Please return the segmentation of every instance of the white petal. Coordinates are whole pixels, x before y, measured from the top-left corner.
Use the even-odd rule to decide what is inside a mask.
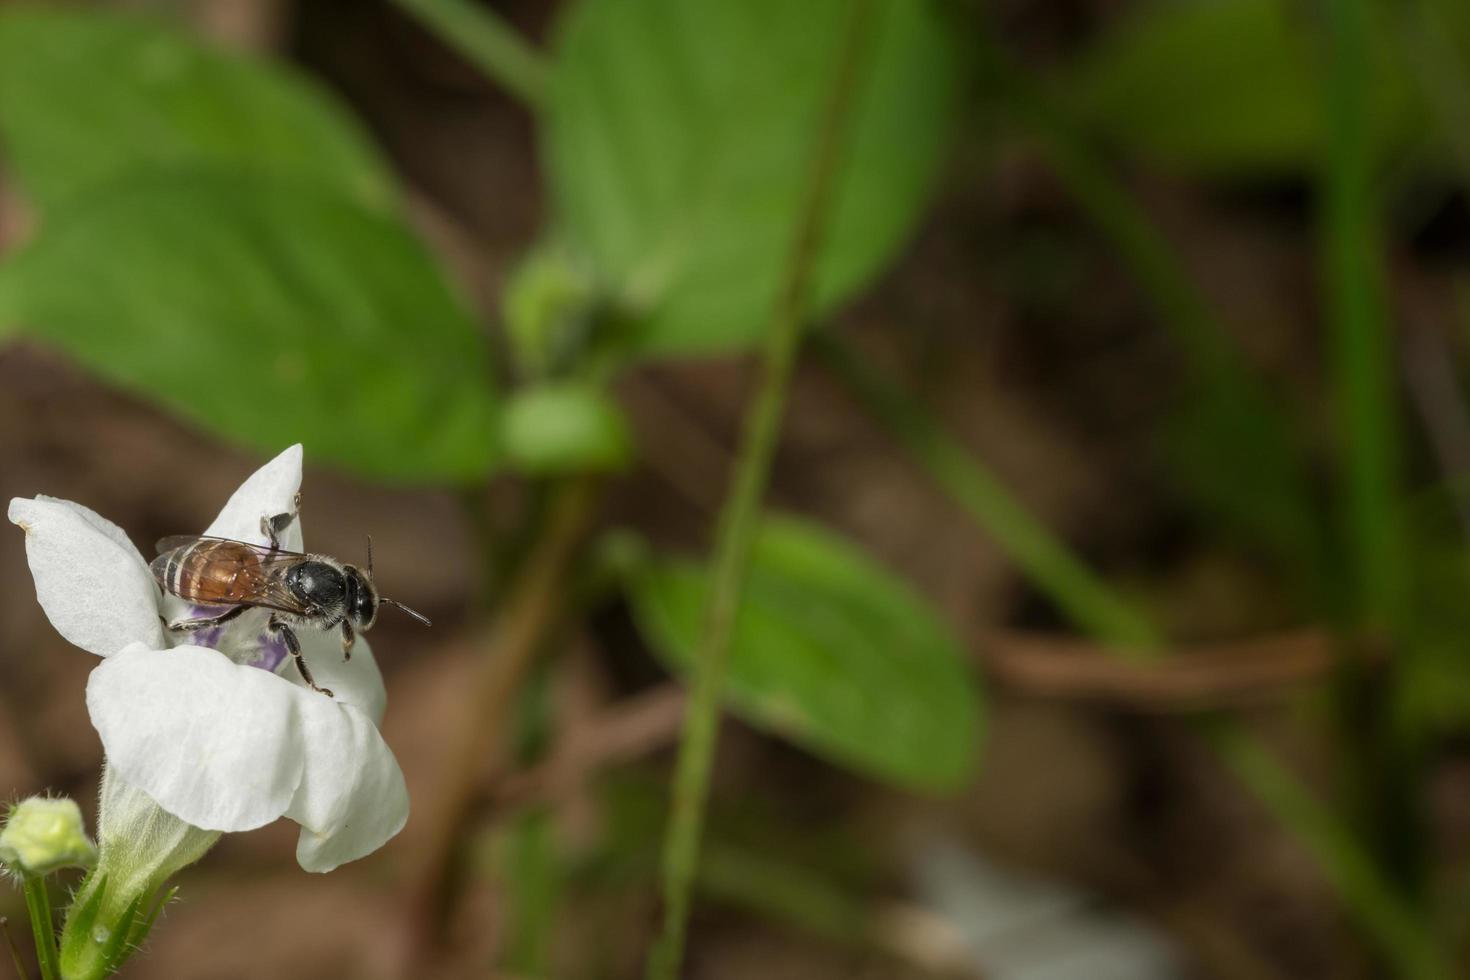
[[[409,802],[404,777],[393,755],[369,718],[355,707],[336,705],[315,694],[309,711],[303,712],[304,734],[311,748],[299,791],[286,815],[302,825],[297,848],[298,864],[307,871],[324,872],[371,853],[400,831],[408,818]]]
[[[85,507],[70,502],[40,496],[33,500],[14,498],[9,505],[8,518],[25,531],[26,549],[40,604],[54,627],[67,641],[105,658],[135,641],[161,647],[165,642],[159,618],[158,590],[145,561],[120,529]]]
[[[302,478],[302,445],[296,444],[281,453],[250,476],[235,492],[205,534],[265,545],[268,539],[261,532],[260,519],[292,511]],[[281,536],[281,545],[285,550],[301,551],[303,546],[299,520],[292,523]]]
[[[139,643],[119,653],[92,671],[86,691],[87,708],[110,762],[124,781],[150,795],[165,809],[189,823],[207,830],[239,831],[257,828],[282,816],[296,792],[305,766],[305,753],[294,718],[297,689],[266,671],[236,665],[217,651],[185,645],[169,650],[151,650]]]
[[[227,831],[249,830],[285,814],[303,825],[297,859],[306,870],[325,871],[375,850],[400,830],[407,818],[408,800],[401,770],[368,715],[352,705],[338,703],[263,670],[237,664],[212,649],[186,646],[160,652],[136,646],[126,649],[94,670],[88,685],[87,703],[112,765],[124,780],[147,793],[169,812],[198,827]]]
[[[386,693],[382,676],[366,638],[359,635],[352,649],[352,659],[343,661],[339,632],[303,628],[296,630],[306,662],[318,685],[332,691],[336,701],[358,707],[376,724],[381,723],[386,705]],[[305,684],[293,663],[288,658],[276,671],[282,677],[305,688]]]

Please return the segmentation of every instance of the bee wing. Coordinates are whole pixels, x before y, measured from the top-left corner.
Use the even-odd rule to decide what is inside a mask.
[[[156,554],[160,555],[204,541],[214,541],[229,542],[250,549],[258,555],[262,561],[304,557],[303,553],[280,549],[272,549],[267,545],[261,545],[229,538],[207,535],[170,535],[156,541]]]
[[[203,542],[212,542],[229,546],[201,549],[188,555],[184,560],[190,571],[167,588],[174,594],[189,601],[213,605],[248,605],[301,614],[307,611],[300,601],[272,570],[302,561],[305,555],[231,539],[208,536],[174,536],[158,541],[161,556]],[[158,563],[170,560],[160,557],[154,563],[156,576]]]

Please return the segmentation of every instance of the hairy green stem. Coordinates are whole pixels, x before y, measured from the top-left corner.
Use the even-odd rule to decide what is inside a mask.
[[[45,877],[41,875],[25,875],[23,879],[23,891],[36,949],[42,980],[60,980],[59,954],[55,926]]]
[[[547,86],[547,69],[544,59],[518,32],[503,21],[490,6],[465,0],[393,0],[396,4],[532,110],[539,109],[544,100]]]
[[[700,642],[693,661],[693,685],[681,740],[663,858],[665,916],[662,934],[649,961],[649,980],[674,980],[681,964],[720,715],[720,697],[738,607],[785,406],[786,397],[810,297],[812,276],[830,203],[841,144],[858,82],[859,70],[873,15],[873,0],[855,0],[850,4],[839,47],[839,61],[817,138],[810,173],[795,225],[795,238],[767,331],[761,384],[748,410],[731,489],[721,514],[713,563],[712,581]]]

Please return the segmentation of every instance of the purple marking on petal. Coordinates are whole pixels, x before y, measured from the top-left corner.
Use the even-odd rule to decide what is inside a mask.
[[[215,626],[198,630],[188,634],[185,642],[190,645],[205,647],[212,649],[217,649],[226,627],[222,626]]]
[[[227,626],[204,627],[185,635],[185,644],[217,649]],[[224,612],[220,607],[194,604],[188,607],[188,619],[213,618],[220,615]]]
[[[288,654],[286,643],[277,635],[264,632],[261,636],[256,658],[250,665],[273,672],[278,668]]]
[[[283,639],[263,630],[253,634],[248,633],[241,634],[241,629],[250,629],[240,618],[220,626],[206,627],[185,635],[185,644],[209,648],[225,653],[240,662],[272,672],[276,670],[289,654]],[[228,611],[228,607],[201,605],[190,605],[188,618],[212,618]],[[224,649],[224,642],[228,637],[230,650]],[[249,659],[244,656],[247,652],[253,654]]]

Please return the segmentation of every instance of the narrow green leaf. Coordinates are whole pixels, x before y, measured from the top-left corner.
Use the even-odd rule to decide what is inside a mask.
[[[981,723],[980,701],[961,646],[936,614],[912,590],[849,543],[810,524],[787,518],[766,520],[758,538],[733,641],[726,692],[730,707],[745,719],[851,768],[901,785],[932,790],[954,789],[972,773]],[[697,641],[709,578],[704,568],[689,561],[654,560],[634,576],[630,591],[634,613],[646,638],[674,670],[685,671]]]
[[[51,215],[37,239],[0,268],[0,309],[19,317],[34,334],[64,349],[100,375],[238,442],[267,451],[302,440],[313,454],[377,477],[414,482],[443,482],[484,477],[495,458],[495,403],[488,384],[485,346],[472,319],[418,241],[395,220],[300,182],[236,173],[190,171],[129,178]]]
[[[130,932],[120,966],[139,950],[147,939],[165,907],[172,903],[180,890],[179,886],[175,885],[162,890],[147,913],[137,915],[134,927]]]
[[[135,948],[129,945],[130,938],[135,934],[146,894],[139,893],[124,910],[117,926],[104,942],[98,958],[107,971],[104,975],[109,976],[117,971]]]
[[[755,342],[775,298],[782,261],[790,252],[813,136],[836,56],[847,0],[585,0],[572,6],[558,33],[544,149],[561,233],[589,257],[606,284],[639,320],[629,341],[636,354],[677,354],[735,348]],[[815,313],[830,309],[873,277],[904,242],[923,207],[944,148],[958,74],[957,56],[932,4],[901,0],[883,0],[866,57],[815,277]]]
[[[266,64],[218,50],[160,21],[96,10],[79,11],[21,6],[0,11],[0,128],[6,164],[43,210],[129,171],[190,163],[256,169],[321,182],[368,206],[382,207],[393,199],[392,179],[356,122],[322,89],[282,64]]]

